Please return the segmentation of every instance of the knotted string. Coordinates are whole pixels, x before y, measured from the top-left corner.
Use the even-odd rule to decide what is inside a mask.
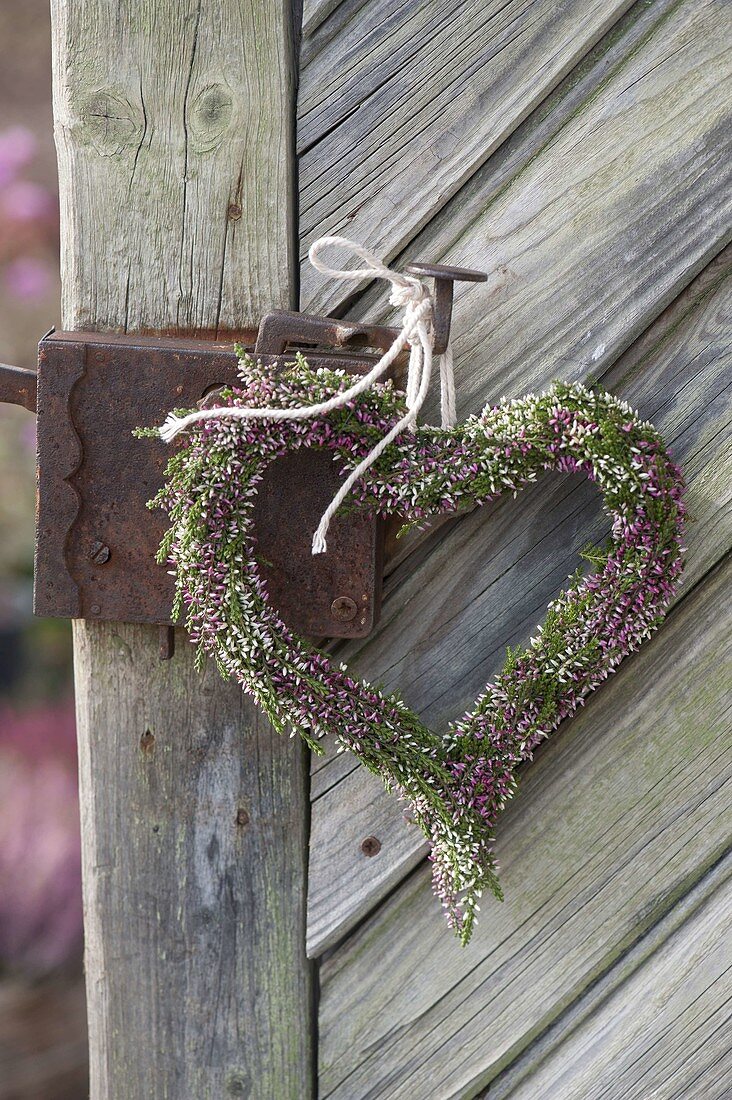
[[[312,541],[312,554],[327,552],[326,536],[331,520],[354,485],[376,461],[393,440],[405,430],[412,430],[427,395],[432,372],[434,336],[433,320],[434,306],[429,290],[418,278],[393,271],[365,248],[342,236],[325,236],[315,241],[309,251],[310,262],[319,271],[333,278],[357,281],[377,277],[391,283],[390,304],[404,310],[400,330],[391,346],[372,368],[347,389],[318,404],[286,408],[273,408],[230,406],[207,408],[179,417],[171,412],[160,429],[160,437],[169,443],[181,432],[193,424],[210,419],[229,418],[239,419],[302,420],[323,416],[346,405],[380,379],[408,345],[410,350],[406,392],[406,413],[354,469],[345,480],[322,516]],[[452,353],[449,347],[441,358],[441,422],[444,429],[455,424],[455,395]],[[336,246],[347,249],[363,260],[367,266],[348,270],[332,268],[318,257],[322,248]]]

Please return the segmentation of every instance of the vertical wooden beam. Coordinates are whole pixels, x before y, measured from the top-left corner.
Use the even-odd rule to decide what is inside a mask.
[[[193,670],[191,649],[181,637],[173,662],[159,663],[156,629],[77,622],[74,630],[81,784],[87,976],[93,1100],[246,1096],[286,1100],[311,1094],[311,987],[304,951],[304,904],[307,815],[305,760],[299,742],[278,738],[233,685],[225,685],[210,668],[202,677]],[[283,0],[53,0],[54,110],[61,190],[63,327],[220,334],[254,324],[263,310],[293,304],[293,155],[294,54],[291,6]]]

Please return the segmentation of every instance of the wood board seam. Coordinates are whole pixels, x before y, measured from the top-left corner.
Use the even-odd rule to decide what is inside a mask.
[[[446,215],[450,208],[459,206],[464,192],[486,168],[492,159],[521,128],[525,128],[541,112],[552,97],[565,95],[582,78],[582,69],[593,55],[597,55],[594,65],[600,64],[603,55],[648,9],[647,0],[636,0],[635,4],[621,12],[616,19],[559,81],[547,89],[543,97],[525,117],[518,119],[514,127],[490,155],[475,165],[474,169],[431,217],[428,223],[416,226],[411,236],[390,262],[395,267],[406,261],[409,250],[427,228],[438,219]],[[565,127],[597,98],[609,83],[662,26],[687,0],[671,0],[658,17],[603,76],[574,109],[561,119],[557,128],[547,135],[526,160],[519,164],[483,206],[477,208],[472,218],[455,233],[448,248],[456,246],[500,198],[556,139]],[[369,281],[359,288],[346,290],[341,300],[329,311],[333,317],[341,317],[355,306],[375,285]],[[336,129],[340,123],[329,128],[323,139]],[[314,148],[320,139],[308,148]]]
[[[663,946],[665,942],[686,924],[713,895],[728,884],[732,875],[732,847],[727,846],[688,890],[681,894],[661,917],[647,928],[618,956],[610,967],[587,985],[571,1003],[506,1065],[488,1081],[477,1086],[481,1091],[489,1084],[491,1088],[500,1082],[500,1078],[519,1062],[530,1057],[533,1048],[538,1048],[539,1057],[515,1082],[519,1084],[569,1038],[617,991]],[[555,1034],[568,1017],[571,1021],[569,1028],[561,1035]],[[496,1093],[480,1091],[477,1100],[486,1100]],[[582,1009],[583,1002],[590,1000],[586,1007]],[[557,1037],[552,1042],[552,1032]]]
[[[415,875],[423,873],[427,857],[423,855],[414,865],[371,904],[358,919],[355,923],[345,930],[344,934],[333,940],[325,951],[314,957],[321,963],[341,949],[348,940],[359,932],[363,925],[373,918],[378,909],[387,904]],[[666,621],[671,621],[681,610],[688,599],[694,594],[698,594],[704,585],[728,564],[732,559],[732,548],[726,548],[710,567],[700,576],[690,588],[681,591],[679,598],[669,612]],[[344,775],[329,790],[329,794],[342,781]],[[521,768],[518,772],[519,783],[521,778]],[[636,654],[632,654],[628,660],[630,662]]]
[[[303,19],[303,35],[304,39],[310,39],[314,37],[315,33],[331,19],[344,4],[344,0],[321,0],[318,12],[309,17],[305,15]],[[364,7],[368,0],[360,0],[355,10],[359,11]],[[321,49],[325,47],[326,43]]]
[[[313,800],[314,803],[327,794],[329,794],[357,768],[358,764],[354,761],[354,765],[348,771],[341,774],[327,787],[320,791]],[[697,450],[691,452],[687,458],[687,462],[710,446],[714,439],[723,433],[725,429],[721,429],[710,439],[705,440]],[[517,563],[535,548],[532,546],[520,557],[510,564],[503,573],[498,575],[491,580],[489,587],[493,585],[498,580],[507,572],[514,568]],[[527,610],[526,617],[527,621],[531,615],[540,615],[545,606],[545,602],[543,601],[539,604],[535,605],[530,613]],[[389,598],[393,599],[397,595],[400,586],[398,584],[388,595],[385,600],[385,605],[388,605]],[[561,501],[571,497],[576,487],[569,485],[567,491],[561,498]],[[716,559],[718,563],[723,559],[729,548],[723,545],[720,549],[720,557]],[[697,584],[702,582],[707,573],[701,576],[688,592],[693,591]],[[575,514],[583,508],[585,504],[581,503],[570,514],[570,516]],[[635,365],[633,371],[634,375],[642,366],[642,362]],[[684,591],[674,606],[678,606],[685,596]],[[402,565],[406,573],[407,568],[410,559],[408,558]],[[717,396],[729,389],[729,385],[722,388]],[[495,653],[499,652],[502,647],[500,645],[490,652]],[[440,539],[431,550],[432,553],[439,544]],[[456,522],[462,522],[468,515],[462,517]],[[389,668],[394,666],[388,666],[382,673],[388,672]],[[445,693],[441,696],[437,696],[435,702],[443,697]],[[468,666],[467,671],[471,671],[474,666]],[[624,373],[622,377],[624,381],[627,377]],[[404,580],[405,582],[408,578],[405,574]],[[672,442],[678,437],[674,436]],[[425,560],[430,555],[425,555]],[[471,510],[470,515],[475,510]],[[322,772],[322,768],[317,770]],[[702,410],[699,412],[701,417]],[[363,651],[360,649],[359,654]],[[653,347],[658,347],[658,344]],[[689,430],[688,427],[684,430]],[[484,653],[481,658],[485,656]]]

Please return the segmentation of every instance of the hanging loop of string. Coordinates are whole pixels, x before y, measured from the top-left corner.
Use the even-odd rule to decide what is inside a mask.
[[[347,389],[320,403],[289,408],[229,406],[207,408],[180,417],[170,413],[160,430],[161,439],[169,443],[181,432],[194,424],[211,419],[263,419],[275,421],[313,419],[343,407],[374,385],[387,371],[406,347],[410,348],[406,392],[406,413],[349,474],[324,513],[313,537],[312,554],[327,552],[326,536],[331,520],[354,485],[376,461],[393,440],[405,430],[413,430],[420,410],[427,396],[432,372],[434,336],[433,321],[434,306],[430,293],[420,279],[391,270],[367,249],[345,237],[326,236],[315,240],[309,251],[310,262],[318,271],[331,277],[354,281],[379,278],[391,283],[390,304],[403,310],[401,326],[391,346],[371,369]],[[452,354],[449,346],[441,358],[441,422],[444,429],[455,424],[455,393]],[[342,247],[365,261],[365,267],[349,269],[334,269],[319,257],[325,247]]]

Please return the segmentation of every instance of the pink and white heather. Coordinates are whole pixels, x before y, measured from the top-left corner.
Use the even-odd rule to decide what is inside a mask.
[[[354,467],[404,412],[403,397],[385,383],[323,419],[309,421],[209,420],[192,432],[186,446],[170,461],[167,486],[155,501],[167,509],[172,524],[160,552],[176,569],[178,604],[201,656],[213,654],[223,675],[234,677],[263,707],[277,730],[299,733],[318,752],[318,741],[328,732],[409,802],[430,843],[435,887],[462,942],[469,940],[484,886],[500,895],[493,852],[493,827],[516,787],[515,768],[657,627],[677,585],[682,566],[683,481],[652,425],[641,423],[626,404],[606,393],[592,393],[580,386],[555,385],[547,393],[499,403],[451,430],[422,427],[399,438],[355,487],[350,506],[403,516],[406,522],[482,504],[534,481],[546,470],[581,472],[597,484],[613,522],[611,544],[591,556],[597,572],[575,575],[566,591],[550,604],[545,621],[525,648],[509,654],[502,672],[443,737],[434,733],[398,698],[350,677],[347,670],[293,636],[270,605],[258,568],[252,526],[253,503],[265,466],[278,456],[303,446],[329,449],[345,473]],[[287,406],[320,401],[348,385],[344,373],[311,369],[300,356],[292,368],[276,379],[245,357],[241,363],[242,386],[224,393],[224,403]]]

